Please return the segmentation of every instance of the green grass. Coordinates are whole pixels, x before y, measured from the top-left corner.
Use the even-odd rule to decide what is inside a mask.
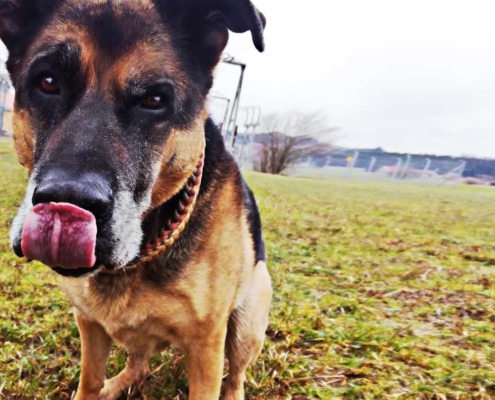
[[[254,399],[495,399],[495,189],[466,187],[446,188],[330,180],[310,180],[258,175],[250,172],[247,177],[258,198],[264,222],[270,267],[275,289],[271,321],[263,354],[248,375],[247,394]],[[0,143],[0,334],[0,397],[11,399],[69,399],[77,386],[79,374],[79,339],[68,301],[57,286],[57,276],[37,263],[27,264],[11,255],[8,243],[8,229],[24,190],[26,175],[17,164],[7,140]],[[151,360],[152,377],[147,381],[143,399],[184,399],[188,389],[181,354],[171,350]],[[125,366],[125,352],[115,347],[106,372],[112,376]]]

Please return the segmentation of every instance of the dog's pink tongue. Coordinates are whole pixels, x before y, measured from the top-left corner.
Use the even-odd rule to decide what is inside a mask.
[[[60,267],[68,269],[92,267],[96,263],[95,250],[97,230],[95,216],[90,212],[68,203],[43,203],[35,206],[30,214],[26,217],[23,228],[21,245],[23,253],[27,258],[40,261],[51,267]]]

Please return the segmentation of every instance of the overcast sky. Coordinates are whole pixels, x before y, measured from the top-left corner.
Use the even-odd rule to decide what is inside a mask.
[[[456,155],[469,154],[495,158],[495,0],[310,0],[255,0],[256,5],[267,16],[266,52],[259,55],[251,44],[249,35],[232,35],[226,52],[248,64],[241,105],[259,105],[266,112],[290,109],[323,110],[327,113],[331,124],[340,127],[343,137],[339,145],[358,147],[381,147],[391,151]],[[229,97],[234,98],[238,72],[234,66],[222,65],[217,70],[216,90]],[[221,112],[220,106],[213,104],[212,110],[216,116]]]
[[[495,0],[488,0],[255,0],[256,5],[267,16],[266,52],[259,55],[252,45],[249,34],[232,35],[226,52],[248,64],[242,98],[242,106],[259,105],[265,113],[293,109],[312,111],[321,110],[328,114],[330,123],[341,128],[339,145],[357,147],[381,147],[391,151],[456,155],[467,154],[495,158]],[[233,99],[239,72],[236,67],[223,64],[218,68],[214,90]],[[223,113],[219,103],[213,103],[211,111],[216,116]],[[245,118],[240,114],[240,124]]]

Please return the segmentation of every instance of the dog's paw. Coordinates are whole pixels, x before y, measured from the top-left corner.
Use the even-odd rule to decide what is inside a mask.
[[[78,391],[74,399],[75,400],[95,400],[99,399],[98,395],[96,394],[86,393],[82,391]]]
[[[116,377],[105,381],[104,386],[99,395],[98,400],[117,400],[121,396],[122,392],[127,388],[123,386],[121,380]]]
[[[244,391],[243,387],[236,387],[238,388],[229,385],[225,385],[225,388],[224,388],[222,400],[244,400],[245,398]]]

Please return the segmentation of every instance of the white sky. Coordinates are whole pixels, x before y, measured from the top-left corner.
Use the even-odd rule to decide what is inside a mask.
[[[332,125],[340,127],[342,136],[339,145],[357,147],[382,147],[391,151],[460,155],[469,154],[495,158],[495,0],[343,0],[254,0],[259,9],[267,15],[266,52],[260,55],[252,46],[249,34],[232,35],[226,52],[248,64],[242,98],[242,106],[259,105],[266,112],[298,109],[311,111],[322,110],[327,114]],[[233,99],[239,71],[235,66],[219,65],[214,89]],[[211,112],[216,116],[223,113],[219,103],[213,103]],[[241,114],[238,122],[243,123],[245,117]]]
[[[318,0],[254,0],[259,9],[267,15],[266,52],[260,55],[251,44],[249,34],[232,36],[226,52],[248,64],[241,105],[259,105],[266,112],[290,109],[325,110],[332,125],[341,127],[342,138],[338,144],[343,146],[364,147],[382,147],[391,151],[460,155],[469,154],[495,158],[495,0]],[[220,65],[214,89],[229,97],[234,98],[238,72],[234,66]],[[220,114],[220,107],[214,103],[211,111],[216,115]]]

